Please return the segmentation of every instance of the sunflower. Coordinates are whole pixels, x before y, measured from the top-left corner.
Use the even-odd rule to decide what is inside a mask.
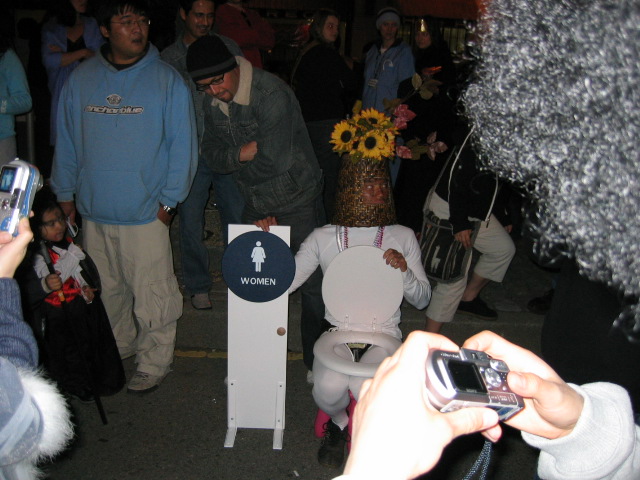
[[[382,113],[372,108],[370,108],[361,112],[358,117],[354,119],[356,123],[361,124],[359,120],[364,120],[374,128],[380,128],[389,122],[389,118]]]
[[[330,142],[334,144],[333,150],[342,153],[349,153],[353,147],[353,143],[356,136],[356,127],[347,121],[343,121],[336,125],[332,133]]]
[[[383,140],[384,138],[383,146],[381,147],[383,151],[382,154],[384,157],[391,158],[395,156],[395,136],[391,133],[385,130],[382,134]]]
[[[378,145],[381,153],[381,156],[387,158],[395,156],[395,137],[394,133],[387,130],[377,129],[367,133],[375,132],[379,136],[381,140]]]
[[[375,160],[381,160],[383,157],[388,156],[389,149],[385,137],[378,131],[373,130],[366,133],[358,143],[357,151],[365,158]]]
[[[390,117],[375,109],[370,108],[355,114],[352,118],[337,123],[332,133],[330,142],[334,145],[333,150],[339,153],[348,154],[354,162],[364,159],[379,161],[395,157],[395,138],[399,131]]]

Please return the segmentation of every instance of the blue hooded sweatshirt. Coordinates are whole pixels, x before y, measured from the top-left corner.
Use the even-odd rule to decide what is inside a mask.
[[[104,51],[83,63],[72,72],[61,93],[58,111],[58,135],[50,185],[60,201],[75,200],[77,209],[84,218],[102,224],[137,225],[149,223],[156,220],[159,204],[174,207],[186,198],[196,170],[198,155],[195,122],[190,92],[182,78],[172,67],[160,60],[158,51],[151,43],[146,55],[130,67],[118,70],[106,60]]]

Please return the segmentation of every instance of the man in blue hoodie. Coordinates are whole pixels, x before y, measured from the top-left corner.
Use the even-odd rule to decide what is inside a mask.
[[[182,314],[182,297],[174,274],[169,232],[169,226],[178,203],[186,199],[197,165],[197,150],[195,122],[189,89],[176,71],[160,60],[158,50],[148,42],[149,20],[145,4],[139,0],[110,0],[101,6],[97,16],[101,32],[108,40],[98,55],[84,62],[71,75],[62,90],[58,115],[58,134],[51,184],[64,211],[73,224],[77,208],[84,220],[84,242],[102,277],[102,296],[122,358],[136,355],[137,370],[127,387],[129,393],[145,393],[155,390],[170,370],[175,342],[177,320]]]

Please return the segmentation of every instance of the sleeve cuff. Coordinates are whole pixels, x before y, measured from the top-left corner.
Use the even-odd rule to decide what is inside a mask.
[[[630,456],[633,443],[627,440],[635,437],[635,426],[627,391],[615,384],[603,383],[596,383],[583,386],[569,385],[584,398],[583,411],[573,431],[567,436],[553,440],[523,432],[522,437],[528,444],[541,450],[538,466],[538,474],[543,478],[562,478],[571,479],[594,478],[606,478],[608,473],[618,468]]]

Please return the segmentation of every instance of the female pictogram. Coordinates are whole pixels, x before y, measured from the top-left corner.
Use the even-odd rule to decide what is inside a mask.
[[[260,240],[256,242],[256,247],[253,248],[251,256],[252,260],[255,264],[255,272],[261,272],[261,264],[266,260],[266,255],[265,250],[262,248]]]

